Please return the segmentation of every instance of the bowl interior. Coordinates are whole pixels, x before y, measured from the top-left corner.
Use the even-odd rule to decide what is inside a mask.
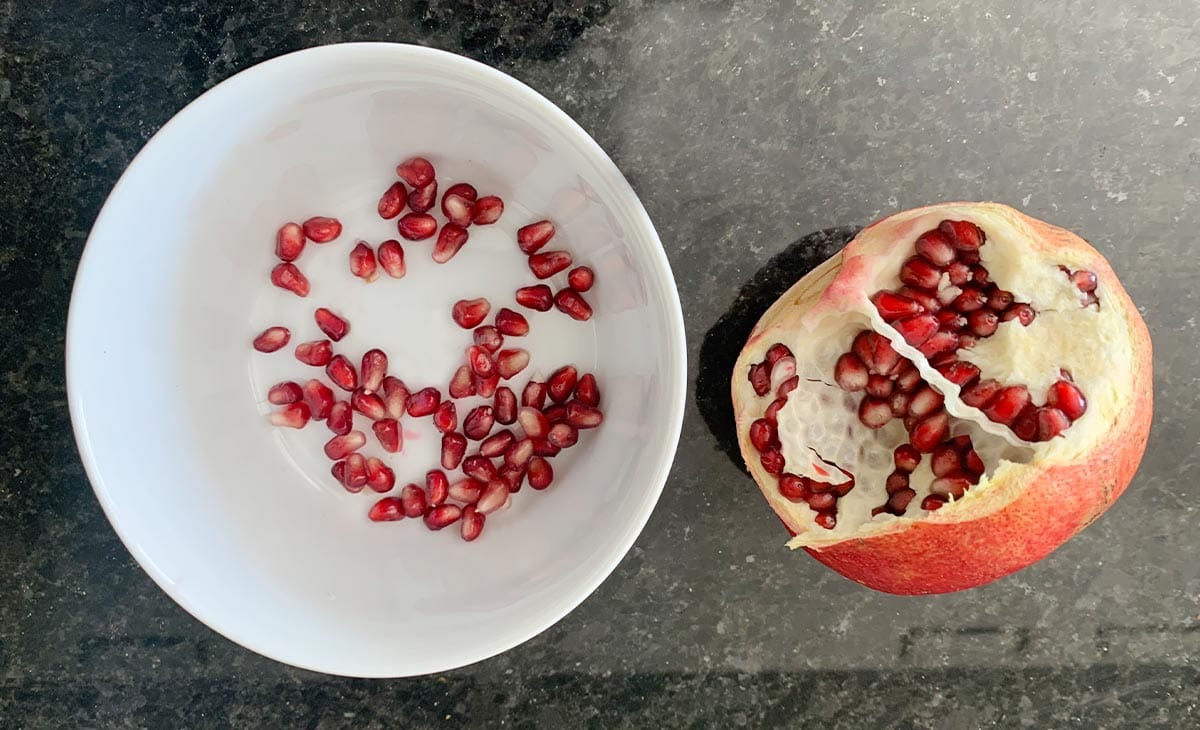
[[[684,354],[678,301],[662,249],[644,211],[612,163],[578,127],[536,93],[500,73],[450,54],[383,43],[316,48],[259,65],[214,88],[166,125],[132,164],[111,195],[91,235],[73,294],[68,340],[68,372],[72,412],[85,463],[106,512],[139,562],[181,605],[226,636],[268,656],[311,669],[359,676],[399,676],[445,670],[501,652],[550,626],[596,587],[631,545],[657,500],[678,438],[684,391]],[[266,424],[265,390],[278,380],[324,376],[292,358],[294,343],[321,337],[311,316],[315,306],[330,306],[351,321],[351,334],[334,348],[356,361],[368,347],[382,347],[409,388],[445,387],[471,337],[448,319],[455,299],[480,296],[511,307],[514,288],[535,282],[514,242],[517,227],[546,216],[558,224],[554,243],[597,271],[593,320],[580,324],[559,313],[529,313],[531,368],[514,379],[514,388],[567,362],[597,374],[603,393],[604,425],[552,462],[557,480],[544,494],[523,488],[509,509],[491,517],[479,542],[462,543],[456,527],[432,535],[416,520],[375,526],[365,516],[375,494],[348,495],[334,484],[320,445],[331,435],[322,423],[286,433]],[[397,233],[374,212],[379,195],[394,179],[395,162],[417,152],[432,159],[442,184],[463,180],[506,200],[500,223],[471,229],[471,241],[444,267],[429,260],[433,242],[405,243],[408,277],[365,285],[350,275],[346,259],[356,237],[375,244]],[[315,214],[337,216],[346,228],[336,243],[309,246],[298,263],[312,281],[312,293],[303,300],[268,285],[276,227]],[[387,457],[400,483],[417,482],[437,464],[438,438],[427,420],[406,419],[405,452]],[[293,344],[272,355],[254,354],[248,342],[272,323],[290,327]],[[365,453],[385,456],[370,437]],[[458,404],[460,421],[474,401]]]

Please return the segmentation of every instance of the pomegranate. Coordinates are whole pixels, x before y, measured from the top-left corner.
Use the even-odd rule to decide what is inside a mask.
[[[999,204],[951,203],[899,213],[866,227],[847,247],[799,281],[764,314],[741,352],[731,381],[738,442],[753,478],[793,537],[788,547],[803,548],[835,571],[870,588],[897,594],[930,594],[966,589],[992,581],[1036,562],[1100,516],[1128,485],[1144,452],[1152,411],[1151,344],[1144,322],[1105,259],[1080,237]]]

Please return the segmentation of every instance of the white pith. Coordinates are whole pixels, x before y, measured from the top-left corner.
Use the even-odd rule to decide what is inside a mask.
[[[775,510],[786,513],[796,534],[789,547],[816,547],[895,530],[901,523],[915,520],[958,521],[956,514],[987,498],[990,491],[1018,470],[1072,461],[1115,426],[1132,378],[1133,347],[1120,310],[1106,305],[1107,284],[1102,278],[1096,291],[1101,307],[1081,307],[1079,293],[1059,266],[1073,270],[1089,267],[1081,252],[1066,248],[1054,254],[1035,253],[1023,225],[986,206],[946,205],[901,214],[863,232],[857,239],[866,268],[854,295],[840,297],[836,307],[817,306],[791,330],[773,329],[758,342],[748,361],[759,362],[773,343],[782,342],[795,354],[800,383],[778,414],[778,429],[787,472],[836,484],[844,478],[830,466],[835,463],[855,475],[856,488],[838,500],[836,529],[828,530],[815,524],[816,513],[804,503],[794,504],[777,494],[767,496]],[[914,252],[913,241],[945,219],[973,221],[985,231],[988,240],[981,250],[982,262],[998,285],[1034,307],[1038,315],[1028,328],[1015,321],[1002,323],[994,335],[981,339],[973,349],[957,351],[960,359],[977,364],[984,378],[996,378],[1006,385],[1026,384],[1035,404],[1045,404],[1047,389],[1065,367],[1088,399],[1088,410],[1060,436],[1043,443],[1027,443],[957,399],[958,387],[946,380],[878,316],[868,297],[880,289],[899,289],[899,265]],[[950,436],[969,433],[988,470],[963,498],[931,513],[919,508],[932,480],[927,454],[909,484],[918,493],[902,517],[870,512],[886,502],[885,479],[893,471],[892,450],[909,439],[901,421],[894,420],[875,432],[859,423],[856,410],[863,393],[847,394],[834,384],[833,365],[839,355],[849,350],[854,334],[867,327],[888,337],[897,351],[917,364],[923,378],[946,396],[946,408],[952,414]],[[750,390],[754,410],[761,414],[774,398],[772,392],[759,398]]]

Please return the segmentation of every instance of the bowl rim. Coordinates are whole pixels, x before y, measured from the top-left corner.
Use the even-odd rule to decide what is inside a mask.
[[[448,51],[411,44],[380,42],[358,42],[315,46],[271,58],[244,69],[200,94],[162,125],[131,160],[111,190],[92,225],[75,274],[68,311],[65,344],[66,391],[73,433],[88,480],[110,525],[143,571],[181,608],[209,628],[242,647],[286,665],[338,676],[377,678],[419,676],[461,668],[497,656],[529,640],[553,626],[587,599],[612,573],[640,535],[659,500],[674,461],[682,431],[687,389],[687,348],[681,303],[670,263],[652,221],[633,189],[604,149],[566,112],[528,85],[491,66]],[[663,374],[667,388],[674,391],[665,426],[669,429],[640,511],[577,592],[561,608],[530,624],[477,655],[451,658],[444,666],[432,666],[413,671],[357,672],[347,669],[353,658],[341,657],[336,668],[326,662],[281,656],[263,646],[255,637],[230,631],[219,616],[207,615],[201,607],[191,604],[136,540],[116,519],[116,507],[93,453],[81,395],[80,374],[88,368],[74,343],[79,339],[81,312],[76,295],[83,281],[95,267],[89,267],[89,258],[95,254],[92,243],[104,229],[110,206],[133,176],[140,160],[199,105],[206,105],[237,88],[255,83],[260,76],[295,64],[312,62],[318,56],[323,64],[368,59],[383,62],[417,59],[478,76],[547,116],[581,152],[594,159],[599,174],[606,177],[637,226],[636,238],[648,247],[653,271],[643,273],[663,287],[668,340],[663,345],[668,356]]]

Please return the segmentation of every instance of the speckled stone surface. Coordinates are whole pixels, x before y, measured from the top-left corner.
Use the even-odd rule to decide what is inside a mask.
[[[664,727],[977,728],[981,727],[1180,728],[1200,725],[1200,565],[1196,285],[1200,272],[1200,9],[1188,0],[1041,3],[865,2],[356,2],[243,3],[230,0],[0,2],[0,433],[0,727]],[[242,650],[185,614],[135,565],[100,512],[77,458],[64,403],[63,334],[70,284],[88,229],[123,167],[162,123],[201,91],[261,60],[310,45],[363,39],[413,42],[454,50],[495,65],[544,93],[592,132],[637,189],[658,227],[679,284],[686,318],[691,386],[680,452],[660,505],[632,552],[597,593],[553,629],[502,656],[443,676],[394,681],[345,680],[288,668]],[[1108,256],[1142,310],[1155,341],[1157,414],[1147,457],[1127,496],[1086,532],[1033,568],[978,590],[943,597],[901,598],[868,592],[783,547],[784,533],[730,453],[726,374],[746,329],[772,295],[846,240],[854,228],[892,210],[945,199],[994,199],[1078,231]]]

